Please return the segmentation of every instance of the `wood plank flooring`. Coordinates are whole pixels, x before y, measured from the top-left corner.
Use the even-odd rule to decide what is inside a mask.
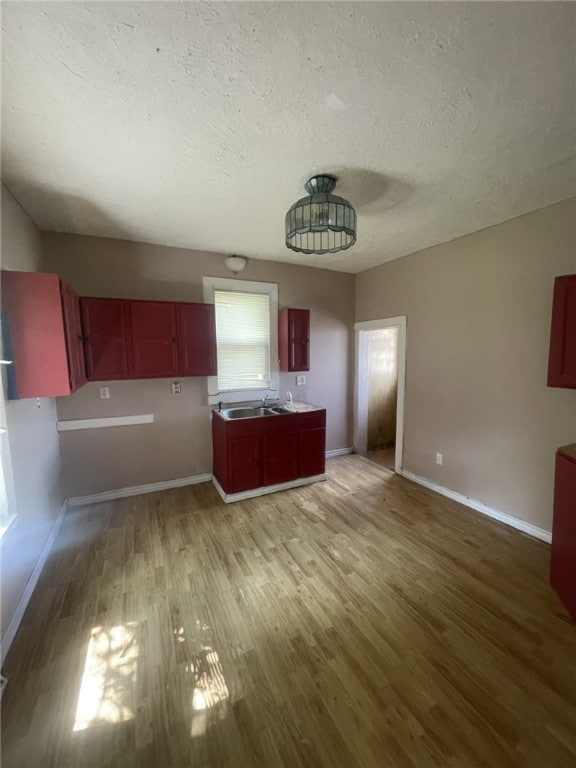
[[[2,768],[422,768],[572,768],[576,763],[576,627],[547,583],[549,547],[418,486],[356,455],[329,460],[327,482],[225,506],[210,483],[70,510],[4,667],[9,681],[2,705]]]

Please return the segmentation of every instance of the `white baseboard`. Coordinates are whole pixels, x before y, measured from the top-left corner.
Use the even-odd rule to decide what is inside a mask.
[[[468,507],[542,541],[547,543],[551,543],[551,532],[496,509],[488,506],[474,499],[465,496],[448,488],[439,485],[428,479],[415,474],[407,470],[402,470],[402,476],[414,482]]]
[[[353,453],[353,447],[348,447],[346,448],[342,448],[326,451],[326,458],[331,458],[344,455],[348,455]]]
[[[230,503],[244,500],[285,490],[287,490],[326,480],[327,474],[321,474],[274,485],[257,488],[231,494],[227,494],[223,489],[216,477],[211,478],[214,486],[225,503]]]
[[[72,497],[67,500],[69,507],[74,507],[132,496],[146,494],[179,487],[212,481],[212,473],[203,474],[143,485],[123,488],[82,496]]]
[[[54,522],[51,530],[41,551],[36,563],[18,603],[15,611],[2,637],[1,646],[1,664],[3,665],[7,654],[20,625],[29,602],[36,586],[60,528],[67,508],[67,501],[65,500],[62,505],[57,517]]]

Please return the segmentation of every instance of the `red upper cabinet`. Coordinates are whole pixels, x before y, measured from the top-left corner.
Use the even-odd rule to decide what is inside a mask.
[[[119,299],[81,298],[87,372],[90,380],[136,379],[212,375],[216,373],[216,351],[214,306],[205,304]]]
[[[176,323],[176,304],[171,302],[149,301],[129,301],[129,315],[131,347],[132,369],[131,373],[133,378],[144,378],[167,377],[178,375],[178,368],[176,336],[177,332]]]
[[[548,386],[555,387],[576,388],[576,275],[568,275],[555,278],[551,332],[548,377]]]
[[[83,344],[83,337],[79,295],[68,285],[61,283],[61,293],[66,341],[69,375],[72,391],[76,390],[87,382]]]
[[[310,320],[310,310],[285,308],[279,311],[279,334],[278,338],[280,371],[308,371],[310,367],[309,360]]]
[[[178,373],[182,376],[204,376],[217,375],[216,354],[215,310],[213,305],[197,303],[177,303],[176,308],[178,351]]]
[[[128,350],[127,339],[127,317],[126,306],[128,302],[120,299],[82,298],[81,303],[82,320],[84,332],[86,369],[88,380],[112,380],[129,378]]]
[[[82,352],[78,337],[80,333],[79,323],[78,300],[74,292],[62,283],[56,274],[29,272],[2,271],[2,307],[6,315],[11,342],[16,398],[51,397],[68,395],[84,383]]]

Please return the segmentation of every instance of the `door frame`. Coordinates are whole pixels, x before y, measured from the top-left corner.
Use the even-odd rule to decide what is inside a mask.
[[[368,332],[394,327],[398,328],[398,367],[397,390],[396,427],[395,462],[394,471],[398,474],[402,474],[404,434],[405,386],[406,372],[406,315],[382,319],[355,323],[354,327],[355,335],[355,381],[353,447],[355,452],[364,455],[367,451],[368,393],[368,357],[369,339]]]

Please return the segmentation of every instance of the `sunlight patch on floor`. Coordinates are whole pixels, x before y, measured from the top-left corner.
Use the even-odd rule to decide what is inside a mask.
[[[138,648],[137,636],[138,622],[131,623],[110,628],[96,627],[92,629],[79,696],[73,731],[81,731],[98,724],[113,724],[134,719],[135,703],[135,694]]]

